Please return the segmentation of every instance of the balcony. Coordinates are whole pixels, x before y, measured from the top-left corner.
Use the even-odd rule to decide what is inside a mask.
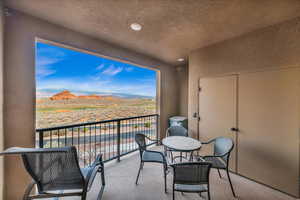
[[[162,166],[158,164],[147,163],[141,173],[139,185],[135,185],[135,180],[139,165],[138,147],[134,140],[135,133],[141,132],[153,139],[157,139],[157,128],[158,114],[153,115],[139,116],[134,117],[87,123],[41,129],[37,129],[37,137],[38,135],[37,145],[41,148],[61,147],[73,145],[77,147],[80,166],[84,167],[93,162],[96,154],[102,154],[104,159],[107,184],[104,191],[103,199],[124,200],[148,200],[159,199],[163,200],[172,199],[172,172],[168,174],[167,182],[169,193],[164,193]],[[265,199],[288,200],[295,199],[285,194],[232,173],[233,183],[239,199]],[[212,170],[211,177],[211,194],[213,199],[224,200],[228,200],[233,198],[230,188],[224,175],[220,182],[220,179],[216,170]],[[100,177],[97,177],[93,187],[88,196],[89,199],[96,199],[101,182]],[[183,194],[176,192],[177,199],[188,200],[199,198],[199,195],[186,193]],[[162,146],[154,146],[155,143],[147,143],[152,150],[163,151]],[[81,199],[78,197],[67,197],[64,199]],[[205,192],[201,199],[206,199]],[[204,153],[203,148],[198,154]]]
[[[168,200],[172,199],[172,174],[168,174],[168,193],[164,194],[163,177],[161,166],[162,165],[146,163],[140,177],[139,185],[135,185],[135,179],[137,174],[139,163],[139,157],[138,153],[132,153],[122,158],[121,162],[112,161],[105,164],[106,176],[107,184],[104,191],[103,199],[110,200]],[[272,189],[239,176],[232,174],[232,180],[238,196],[238,199],[249,200],[255,199],[260,200],[294,200],[294,198]],[[231,191],[226,178],[220,180],[216,170],[212,170],[211,177],[211,195],[212,199],[221,200],[231,200],[233,199]],[[198,194],[176,193],[176,199],[183,200],[201,199]],[[88,195],[88,199],[95,200],[100,186],[100,177],[98,177],[91,191]],[[158,146],[150,148],[154,150],[162,150],[162,147]],[[64,198],[78,200],[81,198],[75,197]],[[206,199],[205,192],[202,199]]]
[[[239,200],[290,200],[300,197],[300,148],[299,144],[300,116],[299,86],[300,78],[300,1],[293,0],[277,1],[230,1],[226,0],[212,1],[126,1],[14,0],[0,0],[0,150],[15,147],[38,147],[45,148],[69,146],[73,145],[77,148],[80,166],[84,167],[92,163],[96,155],[101,153],[105,162],[107,184],[105,188],[103,199],[142,200],[172,199],[172,174],[168,174],[168,194],[164,193],[161,165],[147,164],[142,171],[139,186],[134,185],[139,165],[139,158],[134,140],[135,133],[142,132],[153,139],[160,139],[165,137],[169,116],[184,116],[188,118],[189,136],[203,142],[220,136],[231,138],[235,143],[231,159],[232,181]],[[38,70],[35,61],[37,54],[35,45],[38,40],[103,58],[119,61],[157,71],[156,87],[157,115],[145,116],[56,127],[36,130],[36,83]],[[0,200],[21,200],[25,189],[30,181],[18,156],[0,157]],[[211,170],[211,195],[214,200],[234,199],[225,175],[220,179],[216,170]],[[56,71],[51,64],[59,62],[64,55],[60,54],[53,60],[46,59],[41,63],[42,75],[50,77]],[[197,195],[176,193],[177,198],[182,200],[201,199]],[[108,80],[95,78],[98,84],[90,84],[94,87],[109,91],[102,83],[110,84]],[[95,199],[101,182],[97,180],[88,199]],[[77,62],[80,71],[85,71],[90,64],[83,58],[83,62]],[[158,149],[162,151],[162,147],[149,142],[149,148]],[[72,74],[75,68],[73,64],[68,67],[70,71],[59,74]],[[53,79],[54,85],[62,86],[60,79]],[[101,72],[96,70],[91,73],[91,78]],[[76,89],[71,78],[67,83]],[[105,117],[94,117],[90,120],[101,120]],[[137,83],[133,84],[145,92],[142,86]],[[141,25],[135,31],[131,25]],[[201,147],[200,154],[205,155],[205,149]],[[85,85],[83,81],[73,80],[79,84]],[[122,118],[131,116],[124,112]],[[67,123],[67,116],[62,119]],[[115,66],[116,71],[122,70]],[[120,87],[114,87],[121,91]]]

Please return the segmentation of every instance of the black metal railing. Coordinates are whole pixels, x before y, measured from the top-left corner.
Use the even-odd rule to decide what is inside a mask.
[[[51,148],[69,146],[76,146],[78,154],[79,160],[81,166],[86,166],[92,163],[98,154],[102,153],[105,162],[115,159],[120,160],[121,157],[127,154],[138,150],[138,146],[135,142],[134,137],[136,133],[143,133],[152,139],[157,140],[158,138],[158,114],[152,114],[154,115],[149,115],[117,119],[95,122],[77,124],[55,127],[39,129],[36,130],[37,136],[37,145],[41,148]],[[148,142],[148,146],[153,144],[156,142]]]

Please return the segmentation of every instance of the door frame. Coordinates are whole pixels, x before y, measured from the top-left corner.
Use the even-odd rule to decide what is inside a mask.
[[[198,119],[197,126],[197,138],[199,141],[200,137],[200,120],[201,122],[200,113],[200,93],[202,89],[201,88],[201,80],[206,79],[222,78],[229,77],[235,77],[235,103],[234,101],[235,107],[235,111],[234,109],[235,115],[235,128],[239,129],[239,118],[238,114],[239,114],[238,110],[239,106],[239,77],[240,73],[229,73],[227,74],[223,74],[212,76],[203,76],[198,79],[198,89],[197,98],[198,96],[197,105],[197,115]],[[235,135],[234,140],[235,150],[234,155],[235,153],[235,163],[234,163],[236,171],[232,173],[238,173],[238,145],[239,137],[238,139],[239,134],[240,133],[236,132],[233,134]]]

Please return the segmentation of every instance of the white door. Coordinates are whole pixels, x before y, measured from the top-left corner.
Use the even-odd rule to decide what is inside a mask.
[[[200,141],[206,141],[220,136],[231,137],[236,144],[236,132],[231,130],[231,128],[237,128],[237,78],[236,74],[231,76],[229,76],[206,78],[201,79],[199,84],[201,89],[199,95],[199,115],[200,119],[199,124],[199,135]],[[231,155],[230,168],[232,171],[236,171],[236,149],[235,147]],[[201,153],[206,154],[210,154],[213,149],[204,147],[201,149]]]

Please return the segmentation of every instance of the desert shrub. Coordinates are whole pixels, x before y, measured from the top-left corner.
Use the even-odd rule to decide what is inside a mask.
[[[61,136],[65,136],[66,134],[64,130],[59,130],[61,131],[56,130],[54,131],[52,131],[52,137],[55,136],[59,136],[57,135]],[[50,133],[49,131],[49,135],[50,137]]]
[[[90,129],[86,127],[82,130],[85,132],[88,132]]]
[[[60,146],[64,146],[65,145],[61,142],[59,143],[56,141],[52,141],[52,148],[56,148]],[[48,143],[44,144],[44,148],[50,148],[51,147],[50,142],[46,142]]]
[[[147,122],[143,125],[145,126],[143,127],[150,128],[151,124],[150,122]]]

